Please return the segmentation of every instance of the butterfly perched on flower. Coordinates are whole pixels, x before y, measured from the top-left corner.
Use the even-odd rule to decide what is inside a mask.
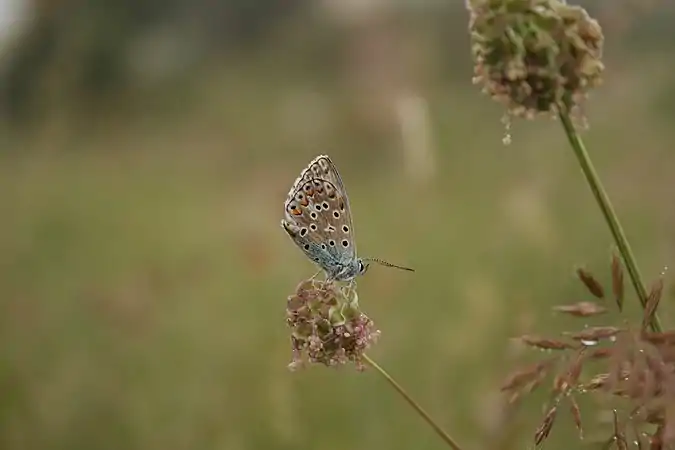
[[[348,196],[339,172],[328,156],[320,155],[310,162],[293,184],[284,205],[285,217],[281,222],[282,227],[297,246],[326,273],[327,279],[333,281],[350,281],[366,272],[371,261],[386,266],[411,271],[415,270],[396,265],[374,258],[357,258],[354,238],[353,221]]]

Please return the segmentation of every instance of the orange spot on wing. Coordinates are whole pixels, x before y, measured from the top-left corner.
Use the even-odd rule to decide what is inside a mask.
[[[309,202],[307,198],[305,196],[300,203],[304,206],[308,206]]]
[[[298,209],[293,209],[289,212],[292,212],[290,213],[297,216],[302,214],[302,211]]]

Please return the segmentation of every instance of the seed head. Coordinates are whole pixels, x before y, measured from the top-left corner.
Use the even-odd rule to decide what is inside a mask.
[[[600,84],[604,66],[601,60],[604,37],[600,25],[581,7],[568,5],[562,0],[466,0],[470,15],[470,30],[475,74],[474,83],[483,85],[483,91],[496,100],[505,104],[510,115],[531,118],[540,113],[555,114],[562,103],[570,110],[576,109],[585,97],[589,89]]]
[[[291,370],[301,367],[305,361],[331,366],[343,365],[350,361],[356,363],[358,369],[363,369],[362,355],[379,336],[381,331],[375,329],[374,324],[359,308],[357,295],[355,289],[341,287],[334,283],[315,280],[306,280],[299,284],[295,293],[289,296],[287,304],[287,324],[291,329],[291,340],[293,359],[289,366]]]

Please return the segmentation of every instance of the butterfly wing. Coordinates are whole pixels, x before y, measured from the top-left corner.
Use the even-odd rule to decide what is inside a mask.
[[[282,223],[283,227],[298,246],[312,259],[328,271],[337,264],[347,264],[355,258],[355,251],[345,197],[341,195],[329,180],[315,178],[303,182],[285,204],[285,219]]]
[[[354,261],[356,256],[350,209],[343,183],[335,167],[327,156],[319,156],[312,161],[292,186],[285,204],[285,220],[282,220],[282,226],[292,239],[307,256],[329,273],[336,271],[339,265],[345,265]]]
[[[353,227],[353,217],[351,211],[346,189],[338,170],[330,158],[326,155],[320,155],[313,159],[303,171],[288,195],[295,194],[295,187],[304,181],[310,181],[314,179],[319,179],[331,182],[335,190],[342,199],[344,206],[344,213],[340,216],[341,221],[340,226],[347,225],[349,232],[350,247],[356,254],[356,245]]]

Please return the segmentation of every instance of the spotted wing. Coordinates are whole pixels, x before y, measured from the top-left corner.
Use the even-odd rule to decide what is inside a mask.
[[[337,195],[341,197],[344,205],[344,211],[341,215],[341,222],[347,222],[339,224],[341,227],[346,225],[349,231],[350,248],[356,253],[356,245],[353,227],[353,218],[348,197],[347,192],[341,177],[336,167],[330,158],[326,155],[320,155],[313,159],[302,172],[289,193],[289,200],[297,194],[298,188],[305,182],[317,179],[331,183]]]
[[[306,255],[319,264],[326,270],[330,271],[332,265],[339,263],[343,264],[355,258],[355,246],[353,240],[353,232],[346,198],[331,181],[321,178],[313,178],[305,179],[301,176],[285,204],[285,218],[282,222],[282,226],[298,246],[304,251]]]

